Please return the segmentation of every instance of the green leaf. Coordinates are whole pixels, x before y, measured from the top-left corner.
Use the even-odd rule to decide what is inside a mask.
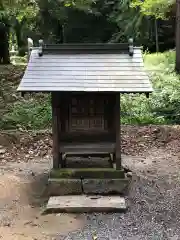
[[[65,3],[65,7],[70,7],[72,5],[69,3]]]

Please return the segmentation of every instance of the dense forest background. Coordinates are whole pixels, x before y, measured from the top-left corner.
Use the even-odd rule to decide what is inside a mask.
[[[155,1],[149,0],[144,1],[134,0],[84,0],[68,1],[70,0],[32,0],[28,1],[20,0],[0,0],[0,44],[6,53],[5,63],[8,63],[8,43],[16,44],[18,50],[20,55],[24,55],[27,50],[27,37],[32,38],[36,42],[42,37],[46,43],[80,43],[89,42],[93,43],[110,42],[126,42],[129,37],[133,37],[136,45],[143,45],[144,49],[151,52],[160,51],[164,51],[175,47],[175,4],[173,0],[159,0]]]
[[[33,38],[34,45],[38,44],[38,40],[42,37],[45,43],[80,43],[127,42],[128,38],[132,37],[136,45],[143,45],[144,53],[144,60],[145,66],[155,91],[147,98],[142,94],[125,94],[121,96],[121,112],[123,124],[180,124],[180,79],[179,75],[180,69],[180,54],[175,54],[175,46],[176,52],[180,51],[180,30],[180,22],[176,21],[180,12],[180,2],[173,0],[145,0],[143,1],[135,0],[44,0],[0,0],[0,62],[6,65],[0,65],[0,129],[15,129],[19,128],[32,129],[43,129],[51,127],[51,113],[50,96],[47,94],[26,94],[23,99],[17,91],[17,87],[24,72],[27,62],[27,38]],[[13,45],[19,56],[16,56],[16,64],[5,64],[12,62],[11,51]],[[175,34],[178,30],[179,25],[179,34]]]

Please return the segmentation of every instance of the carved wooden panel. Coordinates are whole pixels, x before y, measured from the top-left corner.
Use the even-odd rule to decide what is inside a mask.
[[[71,131],[83,131],[94,130],[92,131],[97,130],[104,130],[104,119],[99,117],[89,118],[83,118],[73,117],[71,121]]]
[[[82,95],[77,95],[72,97],[71,102],[69,108],[69,130],[72,131],[100,131],[98,130],[103,131],[105,128],[104,113],[104,109],[105,99],[100,96],[96,95],[91,95],[86,94]]]
[[[72,118],[71,123],[71,130],[79,130],[84,131],[89,129],[89,119],[79,118],[75,117],[77,118],[73,117],[75,118]]]

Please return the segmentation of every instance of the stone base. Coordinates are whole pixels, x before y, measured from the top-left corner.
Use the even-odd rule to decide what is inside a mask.
[[[126,206],[125,199],[121,197],[117,197],[113,196],[111,197],[97,196],[86,196],[83,195],[79,196],[65,196],[51,197],[48,202],[46,209],[44,213],[63,213],[61,212],[68,213],[80,213],[99,212],[120,212],[125,211],[127,207]]]
[[[73,195],[90,194],[98,194],[102,195],[115,194],[123,194],[127,187],[128,187],[129,181],[128,179],[83,179],[85,180],[77,179],[49,179],[49,183],[48,188],[49,196]]]
[[[50,178],[56,178],[60,179],[61,178],[66,179],[64,178],[71,179],[120,179],[125,177],[124,171],[123,169],[119,170],[118,170],[111,168],[63,168],[61,169],[57,169],[59,170],[52,169],[50,173]]]
[[[73,194],[75,195],[82,194],[82,186],[81,179],[51,179],[51,177],[48,181],[48,188],[49,196],[69,195]]]
[[[83,179],[82,182],[83,192],[86,194],[100,194],[104,195],[109,194],[122,194],[127,187],[129,183],[129,180],[127,179]]]
[[[51,196],[73,195],[88,194],[98,194],[102,195],[115,194],[123,194],[129,183],[129,179],[125,176],[124,169],[118,170],[111,168],[107,168],[103,169],[95,168],[89,169],[91,168],[77,169],[65,169],[61,169],[55,170],[53,169],[50,173],[49,184],[48,188],[50,197]]]

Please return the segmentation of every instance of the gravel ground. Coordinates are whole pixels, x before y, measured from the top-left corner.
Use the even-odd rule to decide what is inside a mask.
[[[23,200],[27,197],[31,197],[32,193],[30,190],[20,194],[20,202],[17,197],[17,205],[13,208],[11,202],[13,198],[5,197],[5,203],[2,198],[2,203],[6,204],[1,210],[0,225],[3,223],[3,232],[0,227],[0,235],[5,234],[4,230],[6,231],[9,226],[13,226],[13,218],[19,217],[21,224],[21,231],[25,236],[31,232],[36,230],[35,237],[23,238],[16,238],[19,239],[27,239],[38,240],[42,239],[55,240],[116,240],[120,239],[127,240],[156,240],[160,239],[165,240],[167,239],[176,240],[180,239],[180,229],[179,225],[180,217],[180,184],[178,176],[178,170],[177,166],[178,162],[176,160],[176,168],[171,158],[171,168],[166,167],[167,171],[165,172],[162,165],[162,173],[158,171],[162,160],[166,164],[165,158],[160,158],[159,151],[156,156],[145,158],[142,162],[142,158],[132,157],[125,157],[123,162],[127,165],[131,164],[131,168],[134,168],[134,172],[131,185],[127,194],[126,199],[129,207],[126,213],[104,214],[95,214],[81,215],[77,217],[65,215],[60,215],[58,220],[57,215],[45,220],[49,224],[44,226],[44,218],[40,219],[37,207],[34,215],[30,211],[24,214],[31,216],[26,220],[18,210],[19,206],[24,206]],[[19,182],[24,181],[23,183],[31,181],[36,177],[38,179],[49,167],[49,161],[43,160],[29,163],[14,163],[1,167],[2,176],[6,176],[7,173],[13,174],[12,182],[16,183],[16,177],[20,176]],[[27,232],[23,227],[26,221],[33,223]],[[28,205],[34,205],[37,200],[43,201],[36,196]],[[12,186],[14,189],[14,194],[17,196],[15,189],[21,189],[21,187],[16,187],[17,184]],[[150,159],[156,159],[157,164],[152,165]],[[46,235],[39,235],[38,232],[46,230]],[[38,214],[39,221],[34,224],[34,220]],[[44,185],[41,183],[36,192]],[[3,240],[15,239],[8,237]],[[174,175],[171,174],[174,165]],[[9,207],[7,204],[7,199],[9,199]],[[35,180],[34,184],[40,184]],[[167,175],[170,170],[171,175]],[[55,218],[59,221],[55,223]],[[36,225],[41,226],[36,229]],[[156,175],[157,170],[160,174]],[[139,172],[135,166],[138,166]],[[159,155],[159,161],[157,157]],[[0,200],[2,196],[2,190]]]
[[[136,142],[129,143],[124,152],[131,151],[128,155],[123,155],[123,165],[133,171],[132,183],[127,193],[126,199],[129,207],[126,213],[105,214],[71,215],[65,214],[46,216],[41,216],[41,211],[40,207],[44,204],[45,199],[41,195],[42,190],[45,186],[48,177],[45,173],[51,168],[50,161],[51,157],[47,154],[49,147],[47,147],[46,156],[36,157],[31,153],[33,145],[27,146],[27,150],[28,154],[19,148],[12,154],[8,148],[6,151],[7,155],[3,156],[0,162],[0,239],[5,240],[70,240],[143,240],[157,240],[161,239],[180,240],[180,175],[179,171],[180,165],[180,130],[166,134],[162,134],[155,137],[151,133],[144,134],[146,129],[142,129],[139,135],[137,135],[137,129],[133,130],[136,136]],[[36,143],[38,151],[43,152],[41,148],[44,144]],[[127,138],[133,134],[127,134]]]
[[[85,215],[86,223],[85,227],[78,231],[69,233],[69,236],[57,237],[56,240],[66,239],[67,240],[77,240],[81,239],[88,240],[94,239],[101,240],[120,240],[118,239],[127,240],[164,240],[168,239],[173,240],[180,240],[180,184],[179,171],[180,161],[178,157],[179,153],[174,154],[170,148],[170,150],[162,148],[153,148],[148,150],[144,156],[145,157],[131,156],[123,156],[123,165],[127,167],[133,171],[133,178],[126,197],[127,202],[129,207],[126,213],[106,214],[95,214]]]
[[[127,212],[123,214],[96,214],[86,215],[87,224],[82,230],[71,233],[67,236],[56,238],[58,240],[64,239],[67,240],[77,240],[81,239],[88,240],[92,240],[94,235],[96,240],[115,240],[119,239],[126,240],[157,240],[161,239],[163,240],[167,239],[176,240],[180,239],[180,229],[179,225],[180,217],[180,185],[177,183],[176,185],[172,184],[166,184],[164,179],[152,182],[146,179],[136,177],[137,179],[133,181],[129,195],[127,200],[129,205],[129,208]]]

